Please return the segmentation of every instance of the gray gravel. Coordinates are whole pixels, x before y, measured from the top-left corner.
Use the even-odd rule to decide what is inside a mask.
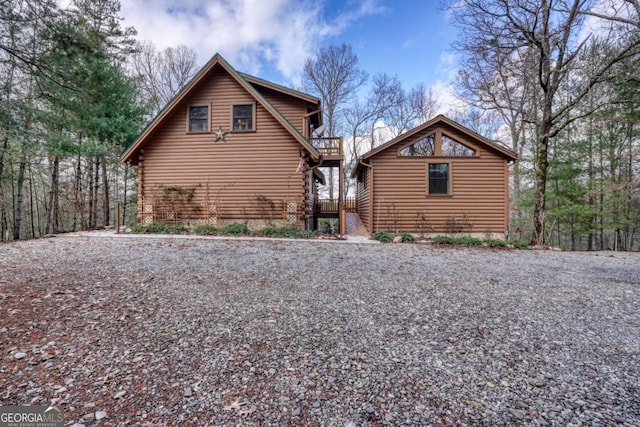
[[[590,253],[440,248],[419,244],[351,244],[344,242],[228,240],[130,237],[116,238],[89,234],[0,245],[0,404],[63,404],[67,409],[69,425],[311,425],[334,426],[395,425],[560,425],[565,426],[640,425],[640,253]]]

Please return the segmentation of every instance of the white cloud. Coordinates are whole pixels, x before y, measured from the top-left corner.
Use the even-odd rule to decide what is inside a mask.
[[[441,80],[437,80],[435,84],[431,87],[440,107],[436,113],[439,114],[451,115],[456,111],[464,111],[467,107],[466,103],[455,96],[451,81],[445,82]]]
[[[587,37],[610,38],[614,39],[627,37],[625,34],[624,26],[614,22],[616,20],[628,20],[633,21],[637,19],[638,12],[630,1],[622,0],[596,0],[589,11],[595,15],[587,15],[584,21],[580,32],[578,35],[578,42],[583,42]],[[616,30],[623,30],[623,33],[616,33]],[[630,29],[627,26],[626,30]]]
[[[149,40],[159,49],[183,44],[196,50],[200,64],[206,62],[214,53],[219,52],[239,70],[259,75],[263,61],[271,62],[288,80],[296,80],[306,57],[310,56],[325,37],[338,35],[360,18],[383,11],[376,0],[363,0],[350,9],[344,10],[338,15],[330,18],[324,18],[322,2],[307,0],[183,0],[179,2],[172,0],[128,0],[123,2],[121,14],[124,18],[124,25],[136,27],[140,40]]]
[[[431,88],[433,90],[435,97],[439,104],[438,114],[452,115],[456,111],[465,111],[468,105],[454,94],[453,82],[458,72],[458,57],[454,54],[446,51],[441,53],[436,69],[437,79]]]

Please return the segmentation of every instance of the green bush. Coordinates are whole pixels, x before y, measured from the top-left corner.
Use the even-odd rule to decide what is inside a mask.
[[[529,247],[528,243],[525,242],[520,240],[511,240],[513,241],[509,241],[508,244],[512,245],[514,248],[519,249],[529,249]]]
[[[415,243],[416,239],[415,238],[412,234],[405,232],[401,232],[396,235],[399,236],[402,238],[402,242],[409,243]]]
[[[375,240],[379,241],[383,243],[389,243],[393,241],[393,235],[389,233],[381,231],[380,231],[373,233],[370,238],[371,240]]]
[[[483,242],[482,241],[481,239],[469,236],[462,236],[460,237],[454,238],[454,244],[468,246],[481,246]]]
[[[166,229],[167,225],[166,224],[158,223],[152,223],[145,227],[146,228],[144,232],[149,233],[166,233]]]
[[[250,232],[249,228],[245,224],[234,222],[222,227],[218,229],[219,233],[224,234],[249,234]]]
[[[163,234],[178,234],[187,233],[188,229],[182,225],[174,225],[159,223],[153,223],[146,226],[136,226],[132,227],[132,232],[137,233]]]
[[[451,245],[454,244],[454,238],[451,236],[441,235],[439,235],[434,237],[431,241],[432,243],[439,244],[447,244]]]
[[[302,230],[292,227],[266,227],[256,231],[256,235],[262,236],[273,237],[301,238],[305,238],[306,239],[315,237],[315,232],[308,230]]]
[[[271,237],[275,236],[279,229],[278,228],[270,227],[266,227],[256,231],[255,234],[259,236]]]
[[[193,228],[192,231],[194,234],[203,235],[215,235],[219,233],[219,230],[214,226],[206,224],[202,224]]]
[[[504,240],[496,239],[485,239],[483,243],[492,248],[503,248],[507,246],[507,244]]]
[[[468,246],[481,246],[483,242],[479,239],[474,237],[468,236],[464,236],[456,237],[445,235],[438,235],[433,238],[430,242],[437,244],[457,245]]]

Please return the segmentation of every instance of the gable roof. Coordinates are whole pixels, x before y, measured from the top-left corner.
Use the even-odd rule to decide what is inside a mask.
[[[170,102],[166,105],[142,132],[123,152],[120,157],[121,162],[127,162],[146,142],[149,137],[165,120],[181,102],[191,95],[200,82],[204,80],[215,66],[220,66],[233,78],[269,113],[281,124],[310,155],[312,159],[318,160],[320,155],[317,149],[301,134],[299,130],[288,121],[247,79],[253,80],[257,84],[304,99],[310,102],[320,102],[317,98],[289,89],[285,91],[284,87],[250,76],[237,72],[220,54],[216,53]]]
[[[517,159],[517,154],[511,150],[496,143],[463,126],[443,115],[439,115],[434,118],[383,144],[364,154],[360,157],[360,161],[364,161],[369,159],[379,153],[395,145],[400,143],[434,125],[443,124],[447,125],[469,136],[478,142],[489,147],[497,152],[508,160],[512,161]],[[360,164],[354,169],[352,176],[356,175],[361,166]]]
[[[274,83],[242,72],[238,72],[238,74],[251,84],[261,86],[299,98],[310,103],[320,104],[320,99],[316,97],[309,94]]]

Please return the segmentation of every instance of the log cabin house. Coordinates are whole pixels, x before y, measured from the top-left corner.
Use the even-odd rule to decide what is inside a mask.
[[[337,168],[341,195],[343,178],[343,146],[341,137],[323,137],[317,132],[322,125],[321,103],[318,98],[237,71],[217,53],[153,120],[122,154],[120,159],[138,170],[138,220],[143,226],[154,222],[221,225],[241,221],[253,229],[268,226],[290,226],[316,230],[319,217],[340,217],[340,233],[345,234],[343,198],[329,202],[318,199],[318,186],[324,182],[324,176],[318,168]]]
[[[463,232],[480,237],[489,235],[494,238],[504,238],[509,222],[509,163],[516,160],[517,155],[512,151],[479,135],[444,116],[440,115],[368,152],[362,156],[352,174],[357,180],[356,200],[357,210],[364,225],[370,233],[378,231],[408,232],[427,237],[438,234]]]

